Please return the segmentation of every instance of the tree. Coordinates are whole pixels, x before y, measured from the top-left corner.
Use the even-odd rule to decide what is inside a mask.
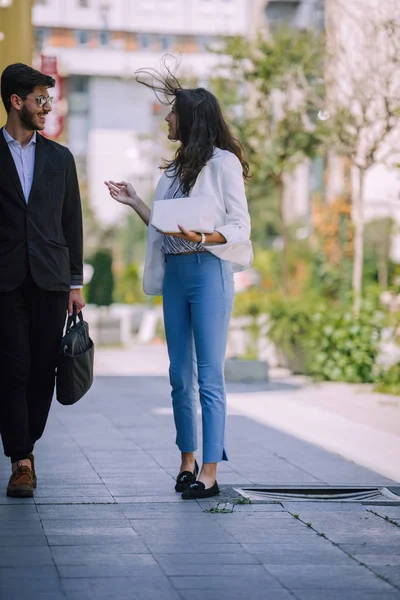
[[[354,256],[352,281],[355,313],[359,314],[362,291],[364,252],[364,234],[365,226],[363,201],[366,175],[371,168],[379,162],[389,166],[397,145],[395,138],[399,135],[400,115],[400,6],[397,0],[387,0],[379,3],[375,0],[360,1],[326,0],[329,64],[326,74],[327,90],[327,109],[329,113],[333,147],[339,155],[347,158],[357,178],[357,184],[353,186],[352,201],[354,229]]]
[[[88,285],[87,299],[88,303],[94,304],[98,306],[108,306],[112,304],[113,300],[113,293],[114,281],[112,269],[112,257],[111,252],[106,250],[96,252],[90,262],[94,269],[93,275]]]
[[[324,140],[325,128],[323,121],[318,119],[317,115],[324,105],[324,39],[320,34],[288,28],[280,28],[267,37],[261,35],[254,41],[246,41],[240,38],[234,38],[226,41],[223,53],[231,58],[230,66],[233,79],[246,82],[246,104],[245,113],[237,119],[237,127],[241,140],[247,151],[253,174],[251,185],[257,187],[259,193],[273,187],[278,201],[279,225],[282,247],[282,287],[286,291],[288,283],[288,246],[287,211],[284,204],[285,177],[294,172],[305,159],[315,157]]]

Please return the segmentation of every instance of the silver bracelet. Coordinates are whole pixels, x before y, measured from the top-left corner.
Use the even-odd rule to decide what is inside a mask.
[[[201,242],[200,242],[203,246],[206,242],[206,235],[203,233],[201,233]]]

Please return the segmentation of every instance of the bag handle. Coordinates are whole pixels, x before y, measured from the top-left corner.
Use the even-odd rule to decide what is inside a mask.
[[[75,304],[73,307],[73,311],[72,315],[68,317],[66,328],[66,332],[70,331],[72,324],[75,328],[77,317],[78,317],[81,322],[82,323],[83,323],[83,319],[82,310],[77,315]]]

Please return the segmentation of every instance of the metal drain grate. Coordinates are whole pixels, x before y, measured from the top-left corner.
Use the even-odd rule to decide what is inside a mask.
[[[273,486],[248,486],[234,489],[238,494],[255,502],[271,502],[312,501],[349,502],[365,504],[389,504],[400,505],[400,492],[395,491],[386,487],[352,486],[281,486],[277,487]]]

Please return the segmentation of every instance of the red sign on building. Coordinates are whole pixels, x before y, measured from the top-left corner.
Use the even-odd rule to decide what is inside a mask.
[[[51,112],[46,116],[46,126],[42,133],[47,137],[52,139],[56,139],[63,133],[64,117],[62,109],[63,105],[63,82],[61,77],[59,76],[57,66],[57,58],[48,56],[41,55],[41,72],[54,78],[55,82],[55,87],[49,90],[49,95],[54,98]]]

